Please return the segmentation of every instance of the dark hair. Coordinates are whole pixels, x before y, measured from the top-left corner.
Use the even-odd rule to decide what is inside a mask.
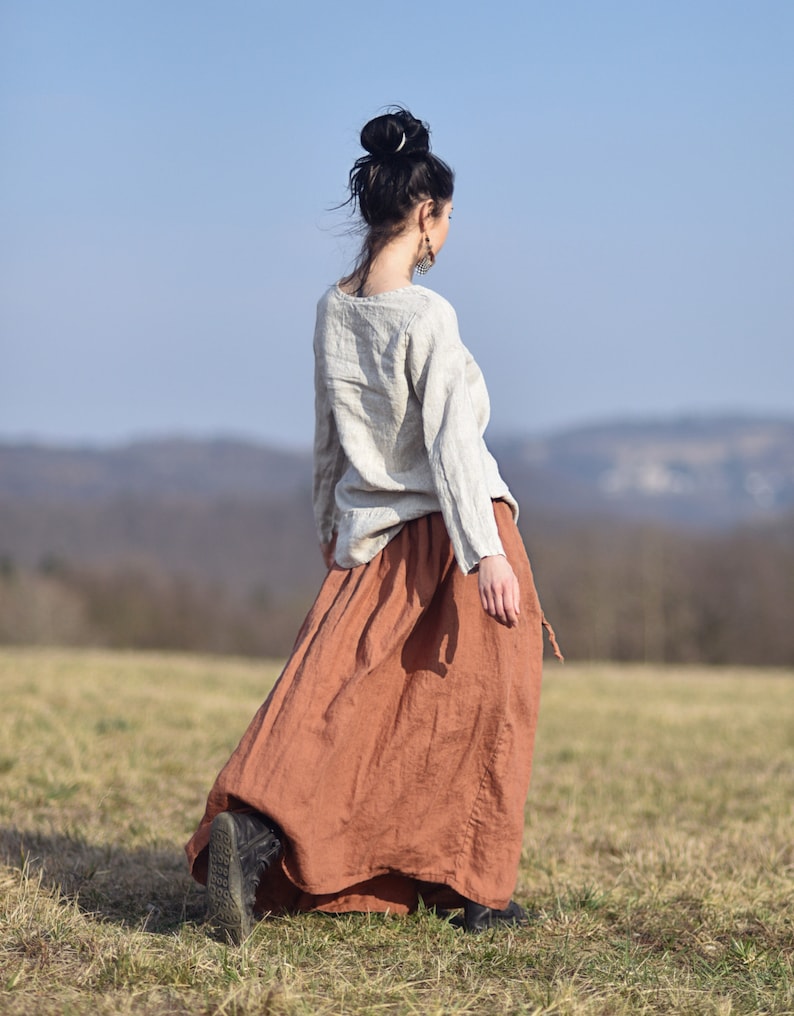
[[[360,141],[367,153],[356,161],[349,175],[350,196],[347,203],[359,211],[363,221],[364,241],[353,271],[346,281],[356,277],[363,283],[376,256],[391,239],[400,233],[407,218],[419,202],[429,199],[435,203],[435,214],[439,214],[442,206],[452,198],[454,186],[454,173],[448,165],[430,151],[430,127],[403,108],[394,107],[387,112],[369,121],[361,131]]]

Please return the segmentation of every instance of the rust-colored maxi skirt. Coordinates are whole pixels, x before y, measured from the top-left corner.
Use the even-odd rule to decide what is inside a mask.
[[[480,604],[477,575],[459,571],[440,513],[410,521],[370,563],[348,570],[336,566],[329,571],[282,674],[214,784],[201,823],[186,848],[193,876],[205,883],[210,824],[219,811],[256,809],[275,821],[284,833],[283,859],[266,873],[257,892],[257,909],[264,913],[297,910],[410,912],[422,897],[428,905],[461,906],[461,896],[490,907],[505,908],[515,887],[540,696],[543,619],[526,553],[507,504],[493,503],[502,543],[521,585],[521,616],[513,629],[489,617]]]

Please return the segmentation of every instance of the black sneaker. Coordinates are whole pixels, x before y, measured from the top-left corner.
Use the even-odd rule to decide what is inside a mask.
[[[526,925],[529,920],[527,913],[519,904],[512,900],[505,909],[499,910],[486,907],[467,900],[464,906],[464,927],[466,931],[478,933],[493,927]]]
[[[207,889],[207,917],[218,933],[231,943],[239,944],[250,934],[254,925],[253,911],[257,886],[263,874],[281,852],[282,846],[277,834],[258,814],[231,812],[222,812],[213,819],[210,832]]]

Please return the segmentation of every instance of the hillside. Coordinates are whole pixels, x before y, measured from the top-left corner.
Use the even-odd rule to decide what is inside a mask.
[[[710,527],[765,517],[794,506],[794,418],[691,417],[667,420],[614,422],[567,430],[540,437],[491,437],[490,443],[512,485],[520,488],[528,505],[539,504],[577,514],[595,509]],[[97,501],[136,495],[146,499],[219,498],[280,500],[306,494],[310,488],[311,452],[292,451],[237,439],[161,439],[112,447],[64,447],[0,442],[0,499],[33,502]]]
[[[0,552],[29,563],[47,553],[101,559],[121,554],[165,556],[175,567],[194,569],[196,547],[202,548],[203,569],[229,578],[229,569],[211,562],[217,533],[224,529],[240,533],[249,550],[274,537],[291,558],[313,534],[310,506],[311,454],[237,440],[164,439],[103,448],[78,448],[0,443]],[[632,520],[652,519],[663,524],[711,530],[746,522],[769,521],[794,507],[794,419],[706,418],[604,424],[533,438],[492,438],[490,442],[505,477],[527,515],[551,513],[569,518],[598,516]],[[246,570],[244,553],[230,571]],[[269,565],[281,574],[278,552]]]
[[[195,496],[205,498],[232,496],[236,498],[263,496],[275,498],[305,490],[310,483],[311,455],[233,439],[174,439],[164,438],[111,447],[61,447],[50,445],[0,443],[0,498],[33,501],[78,501],[115,498],[130,495],[163,499]]]
[[[652,519],[666,524],[695,526],[706,529],[769,519],[794,507],[794,420],[733,417],[694,417],[662,421],[617,422],[570,430],[539,439],[501,441],[496,447],[501,461],[515,488],[532,503],[540,499],[542,486],[549,488],[548,503],[564,511],[579,514],[593,510],[625,518]]]
[[[107,448],[85,448],[0,444],[0,556],[28,567],[46,560],[78,561],[93,565],[122,561],[210,578],[247,591],[254,587],[303,589],[315,586],[320,570],[311,512],[311,455],[238,440],[163,439]],[[495,439],[491,441],[504,475],[521,503],[524,529],[536,518],[651,520],[669,526],[685,526],[708,530],[774,519],[794,507],[794,419],[707,418],[605,424],[529,439]]]
[[[183,439],[136,443],[116,448],[65,448],[0,444],[0,641],[87,644],[275,654],[286,653],[324,574],[311,515],[311,456],[240,441]],[[520,526],[532,560],[546,612],[563,631],[563,650],[580,658],[790,664],[794,659],[789,607],[794,600],[794,420],[702,419],[661,422],[612,423],[538,438],[491,440],[505,477],[522,505]]]

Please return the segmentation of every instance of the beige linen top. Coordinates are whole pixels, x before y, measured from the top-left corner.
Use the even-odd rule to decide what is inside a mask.
[[[370,561],[408,521],[440,510],[460,568],[469,573],[482,557],[504,553],[494,518],[492,499],[505,499],[517,519],[519,510],[482,438],[491,412],[482,372],[460,339],[455,311],[445,298],[422,286],[414,285],[368,297],[350,296],[334,285],[319,300],[314,340],[315,372],[314,512],[320,541],[327,544],[337,533],[335,559],[345,569]]]

